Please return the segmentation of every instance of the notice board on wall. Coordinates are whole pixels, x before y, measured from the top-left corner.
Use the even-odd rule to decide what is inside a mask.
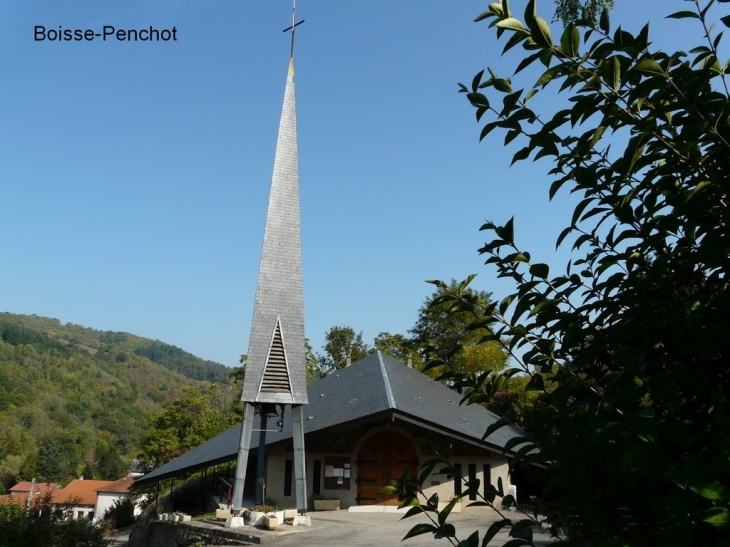
[[[349,457],[325,457],[324,468],[324,489],[332,490],[341,489],[350,489],[351,469],[351,461]]]

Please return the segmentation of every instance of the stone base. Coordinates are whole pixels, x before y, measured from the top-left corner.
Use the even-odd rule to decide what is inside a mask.
[[[295,517],[294,517],[292,525],[295,526],[311,526],[311,520],[308,514],[302,514]]]
[[[244,521],[243,517],[237,516],[231,516],[226,519],[225,526],[227,528],[239,528],[244,526]]]

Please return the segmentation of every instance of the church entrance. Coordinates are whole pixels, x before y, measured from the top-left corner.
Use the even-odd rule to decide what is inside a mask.
[[[385,486],[389,485],[392,480],[399,480],[405,470],[412,477],[417,477],[417,460],[415,450],[409,441],[402,435],[394,431],[386,431],[376,434],[365,441],[358,454],[358,505],[398,505],[398,497],[394,495],[381,495],[377,492]]]

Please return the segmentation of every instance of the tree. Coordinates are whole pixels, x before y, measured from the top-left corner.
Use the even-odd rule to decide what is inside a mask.
[[[65,449],[65,444],[59,439],[55,437],[51,437],[45,439],[40,445],[38,453],[38,466],[37,471],[42,478],[49,482],[54,482],[59,481],[67,476],[69,457]]]
[[[103,441],[99,441],[96,446],[94,453],[95,461],[93,476],[98,476],[100,480],[116,480],[125,477],[128,467],[122,460],[117,450],[113,445]]]
[[[730,392],[730,339],[727,335],[727,311],[730,306],[730,183],[730,97],[718,49],[723,33],[713,34],[709,18],[714,1],[693,1],[692,9],[668,15],[674,19],[690,19],[704,35],[704,43],[687,53],[657,51],[650,46],[648,24],[635,36],[619,28],[611,34],[608,13],[601,14],[599,26],[582,32],[569,23],[555,45],[548,23],[537,15],[534,1],[528,1],[523,22],[512,15],[506,0],[493,4],[476,20],[490,20],[498,35],[509,34],[506,50],[520,46],[526,50],[517,73],[539,61],[546,66],[529,92],[514,87],[511,79],[479,73],[469,86],[460,86],[483,124],[481,139],[494,130],[505,131],[505,143],[523,142],[512,161],[550,158],[551,198],[562,187],[583,197],[556,243],[571,243],[574,257],[558,275],[518,246],[514,236],[514,218],[503,224],[488,222],[481,228],[492,235],[481,251],[500,276],[514,280],[516,291],[499,302],[489,302],[468,291],[468,281],[456,287],[438,283],[445,293],[441,303],[454,313],[470,313],[475,319],[468,328],[507,341],[506,347],[530,379],[527,387],[542,395],[533,418],[537,425],[507,447],[516,451],[510,465],[541,464],[550,476],[539,511],[549,511],[551,528],[564,545],[726,545],[730,540],[730,417],[727,397]],[[570,93],[569,105],[544,119],[526,103],[548,85]],[[457,373],[453,376],[471,402],[488,401],[508,373],[478,381]],[[538,511],[515,522],[505,516],[488,531],[483,545],[503,526],[511,527],[512,545],[530,545]],[[457,543],[456,532],[441,514],[430,527],[413,528],[411,534],[435,532]],[[418,483],[403,481],[399,489],[405,504],[417,503]],[[487,491],[487,503],[515,504],[499,487]],[[434,508],[421,503],[416,511],[433,514]],[[462,544],[479,545],[478,532]],[[490,434],[510,421],[505,419],[485,432]],[[567,525],[570,534],[564,537],[558,525]],[[467,492],[477,492],[478,485],[468,484]]]
[[[111,521],[113,528],[116,529],[133,525],[136,519],[134,513],[135,507],[134,500],[129,496],[124,498],[115,500],[113,505],[106,510],[103,516],[104,521]]]
[[[583,20],[592,24],[596,23],[599,17],[602,12],[613,8],[614,0],[555,0],[556,8],[555,15],[555,19],[564,23],[565,25]]]
[[[149,429],[144,439],[138,456],[142,465],[148,469],[153,469],[198,446],[238,423],[240,418],[233,410],[229,391],[224,392],[218,385],[214,384],[204,388],[184,388],[181,400],[172,403],[152,419]]]
[[[97,526],[90,526],[88,519],[74,519],[70,508],[57,507],[52,504],[52,493],[48,492],[45,496],[36,496],[29,511],[20,506],[13,504],[6,504],[0,505],[0,546],[5,547],[25,547],[30,545],[68,547],[98,547],[108,545],[108,541],[103,538],[104,528]]]
[[[401,334],[392,334],[388,332],[381,332],[374,340],[374,350],[378,350],[397,359],[403,363],[407,363],[410,357],[413,367],[419,370],[423,367],[423,362],[414,341]]]
[[[312,347],[308,338],[305,338],[305,356],[306,378],[307,384],[311,383],[311,382],[324,376],[324,373],[320,366],[319,361]]]
[[[424,359],[432,362],[432,370],[434,363],[440,362],[445,366],[437,369],[439,373],[444,373],[444,369],[453,369],[460,373],[492,371],[500,371],[504,369],[508,359],[499,342],[493,339],[482,341],[483,333],[466,329],[475,318],[468,312],[453,312],[441,302],[447,290],[455,290],[460,285],[453,279],[449,286],[439,286],[425,301],[419,310],[418,319],[414,327],[409,331],[413,336],[411,343],[419,348]],[[464,285],[464,290],[484,301],[491,301],[491,293],[484,291],[476,291]]]
[[[325,335],[326,343],[324,347],[326,354],[318,356],[319,364],[322,371],[329,373],[335,370],[345,367],[347,358],[350,357],[352,362],[356,361],[366,356],[368,352],[368,345],[362,341],[362,332],[356,334],[354,330],[348,326],[333,326]]]

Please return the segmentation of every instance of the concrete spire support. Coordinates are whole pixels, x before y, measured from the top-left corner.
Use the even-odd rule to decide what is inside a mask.
[[[233,511],[236,515],[241,509],[253,418],[253,407],[265,404],[292,405],[295,463],[296,496],[300,517],[294,524],[308,524],[306,490],[303,414],[302,405],[307,404],[303,293],[301,257],[299,191],[294,74],[293,56],[290,61],[277,143],[264,237],[242,395],[241,399],[247,405],[241,437],[234,489]],[[261,456],[265,453],[265,434],[261,436],[258,449]],[[266,430],[266,422],[262,421],[261,429]]]
[[[253,427],[254,409],[252,405],[246,404],[244,411],[238,455],[231,510],[235,515],[239,514],[242,508],[242,503],[245,479],[247,468],[250,444],[250,440]]]
[[[293,524],[311,526],[311,521],[307,513],[307,496],[306,467],[304,441],[304,413],[302,405],[292,405],[293,435],[294,464],[295,486],[295,491],[298,514]]]

